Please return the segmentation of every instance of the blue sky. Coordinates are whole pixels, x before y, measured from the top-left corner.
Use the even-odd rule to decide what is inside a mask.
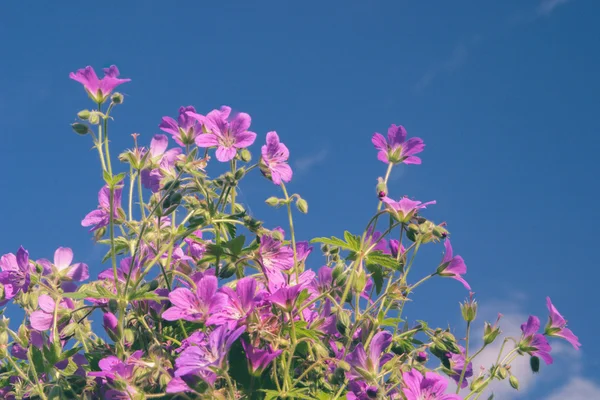
[[[87,5],[80,2],[3,2],[0,6],[0,42],[0,121],[3,219],[0,231],[0,253],[14,252],[22,243],[35,258],[50,257],[57,246],[72,246],[77,260],[87,262],[94,274],[101,270],[100,255],[80,221],[96,204],[96,194],[102,183],[98,161],[89,141],[70,132],[77,111],[91,106],[79,84],[68,79],[69,72],[90,64],[98,69],[115,63],[132,82],[121,87],[126,103],[115,112],[112,136],[114,149],[130,148],[133,131],[147,144],[164,115],[175,116],[179,105],[194,105],[201,114],[225,104],[250,114],[260,142],[267,131],[276,130],[290,149],[295,176],[289,190],[299,193],[310,203],[310,213],[297,219],[298,235],[304,239],[361,230],[376,206],[375,183],[386,172],[369,140],[374,131],[385,133],[390,123],[403,124],[411,136],[419,136],[427,143],[422,166],[401,167],[393,173],[389,190],[394,198],[405,194],[423,201],[438,200],[425,215],[449,224],[455,250],[464,257],[470,270],[467,276],[488,319],[498,311],[507,315],[508,332],[531,312],[546,319],[545,296],[550,295],[584,345],[579,355],[557,345],[558,362],[534,379],[524,378],[522,395],[500,388],[500,398],[557,400],[566,386],[571,400],[600,397],[600,382],[590,370],[599,368],[600,349],[594,333],[600,329],[595,304],[587,300],[595,294],[600,274],[596,266],[599,216],[596,156],[600,143],[597,126],[600,59],[597,43],[599,3],[593,0],[433,1],[250,2],[136,1]],[[459,282],[436,281],[419,291],[407,317],[428,319],[442,326],[459,322],[458,302],[467,295]],[[265,198],[278,194],[277,188],[257,175],[244,183],[242,200],[272,227],[286,222],[283,210],[274,213],[262,204]],[[433,246],[419,260],[423,275],[431,270],[442,253],[442,246]]]

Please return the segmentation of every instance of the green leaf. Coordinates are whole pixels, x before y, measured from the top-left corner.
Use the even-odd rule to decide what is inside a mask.
[[[393,257],[391,255],[385,254],[380,251],[375,251],[377,252],[372,252],[367,255],[366,260],[367,264],[376,264],[396,271],[400,270],[400,263]]]
[[[352,250],[352,246],[351,248],[349,244],[338,238],[332,236],[331,238],[322,237],[318,237],[311,240],[310,242],[313,243],[321,243],[339,247],[350,250]]]
[[[79,347],[74,347],[68,350],[64,351],[61,355],[60,359],[61,361],[71,357],[80,351],[83,348],[78,346]]]
[[[159,301],[166,300],[169,298],[167,297],[160,296],[153,292],[141,292],[139,291],[134,293],[130,294],[129,299],[130,301],[139,300],[151,300],[159,302]]]
[[[230,250],[232,255],[237,256],[241,254],[245,241],[245,235],[241,235],[234,238],[227,242],[222,244],[222,246]]]
[[[378,295],[382,292],[381,291],[383,284],[384,278],[382,269],[380,265],[374,264],[367,264],[367,268],[371,274],[371,278],[372,278],[375,285],[376,292]]]
[[[45,371],[44,358],[41,351],[35,346],[30,346],[28,350],[28,356],[30,360],[32,360],[37,373],[40,374]]]
[[[97,285],[96,288],[98,290],[98,294],[103,297],[100,298],[117,299],[118,299],[118,296],[115,294],[109,291],[104,287],[100,285]]]
[[[344,233],[344,237],[346,241],[352,250],[356,251],[360,251],[361,245],[361,240],[359,236],[353,235],[350,232],[346,231]]]
[[[86,290],[81,291],[65,293],[62,294],[63,297],[78,300],[84,299],[89,297],[94,298],[99,298],[101,297],[97,294],[99,293],[90,292]]]

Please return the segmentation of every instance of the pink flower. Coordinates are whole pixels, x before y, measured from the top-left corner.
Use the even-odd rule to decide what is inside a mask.
[[[259,164],[262,173],[276,185],[280,185],[282,181],[287,183],[291,181],[293,172],[291,168],[287,162],[289,157],[289,150],[284,144],[279,141],[279,137],[275,131],[267,132],[266,140],[266,144],[262,146],[261,151],[262,156],[261,161]]]
[[[217,147],[216,154],[217,161],[225,162],[232,160],[236,155],[238,149],[245,148],[253,144],[256,138],[256,133],[248,131],[251,123],[251,117],[245,113],[238,113],[231,121],[227,121],[231,112],[231,108],[223,105],[220,110],[214,110],[208,113],[205,117],[199,114],[191,112],[187,112],[188,115],[204,125],[210,132],[196,137],[195,142],[198,147]]]
[[[471,290],[470,285],[460,276],[466,274],[467,270],[466,264],[461,256],[453,256],[453,250],[449,239],[446,239],[444,244],[446,251],[443,258],[442,263],[438,269],[438,275],[445,277],[450,277],[457,280],[463,284],[467,290]]]
[[[53,265],[49,260],[43,259],[37,261],[43,266],[45,274],[55,273],[59,274],[61,278],[74,281],[82,281],[89,278],[88,266],[83,263],[76,263],[72,265],[73,257],[73,251],[69,248],[59,247],[55,252],[54,257],[54,261]]]
[[[76,73],[71,72],[69,76],[72,79],[82,84],[90,97],[93,100],[97,103],[104,103],[113,90],[118,86],[122,84],[130,81],[130,79],[119,79],[119,70],[114,64],[108,68],[103,69],[105,76],[101,79],[98,78],[93,68],[90,66],[80,69]]]
[[[407,400],[461,400],[461,396],[454,394],[445,394],[448,384],[448,382],[441,376],[432,372],[427,372],[424,377],[418,370],[413,369],[412,371],[402,373],[404,384],[403,392]]]
[[[567,328],[567,322],[552,303],[550,297],[547,297],[547,306],[550,313],[548,322],[545,329],[545,333],[549,336],[562,338],[569,342],[575,349],[579,349],[581,345],[578,339],[571,330]]]
[[[421,159],[414,155],[423,151],[425,146],[421,138],[413,138],[406,140],[407,133],[404,127],[392,124],[388,130],[387,140],[379,133],[375,133],[372,138],[372,142],[378,151],[378,159],[385,163],[390,163],[421,164]]]
[[[196,322],[205,321],[208,317],[209,306],[211,301],[217,290],[218,282],[216,276],[206,275],[197,282],[197,286],[194,292],[186,288],[178,288],[173,290],[168,296],[173,306],[168,309],[162,314],[162,318],[169,321],[173,321],[182,319],[187,321]]]
[[[399,221],[406,223],[415,215],[416,215],[419,209],[423,209],[427,206],[432,204],[436,204],[436,200],[423,203],[419,201],[411,200],[407,197],[403,197],[398,202],[386,196],[381,199],[381,201],[386,204],[386,208],[394,213]]]

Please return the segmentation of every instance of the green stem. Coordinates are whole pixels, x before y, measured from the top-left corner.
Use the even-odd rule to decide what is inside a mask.
[[[145,220],[146,218],[144,203],[143,198],[143,193],[141,176],[141,172],[142,171],[138,170],[137,177],[138,195],[141,212],[142,220]]]
[[[471,321],[467,321],[466,336],[465,348],[464,361],[464,365],[461,372],[456,391],[456,395],[460,392],[465,375],[469,361],[469,354],[468,356],[469,349],[470,331],[471,325]]]
[[[231,195],[231,213],[233,216],[236,212],[235,211],[236,191],[236,188],[232,186]],[[236,167],[236,160],[234,159],[232,160],[231,161],[231,172],[235,177]]]
[[[388,180],[392,170],[394,164],[393,163],[389,163],[388,166],[384,180],[384,183],[387,185]],[[380,211],[383,204],[382,200],[381,202],[380,200],[378,206],[377,210],[378,212]]]
[[[294,262],[294,267],[296,274],[296,278],[298,281],[300,272],[297,263],[297,251],[296,246],[295,233],[293,221],[290,198],[287,191],[284,183],[282,181],[281,185],[283,192],[285,196],[287,207],[288,217],[290,228],[290,232],[293,252]]]
[[[129,221],[131,222],[133,219],[132,204],[133,206],[133,194],[136,176],[136,175],[133,170],[133,168],[130,168],[130,183],[129,192],[128,207],[128,211]]]

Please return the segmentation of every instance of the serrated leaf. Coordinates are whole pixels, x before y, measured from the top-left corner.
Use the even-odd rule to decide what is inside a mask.
[[[62,295],[63,297],[78,300],[84,299],[89,297],[92,298],[100,298],[97,293],[91,292],[87,290],[83,290],[85,291],[71,292],[63,293]]]
[[[107,289],[100,285],[97,285],[96,288],[98,292],[98,293],[101,297],[102,298],[114,299],[118,299],[118,296],[115,294],[107,290]]]
[[[378,295],[382,292],[381,291],[383,284],[384,278],[382,269],[380,265],[376,264],[367,264],[367,270],[372,273],[371,274],[371,278],[373,281],[375,285],[376,292]]]
[[[396,271],[400,270],[400,264],[395,258],[390,255],[385,254],[379,251],[375,251],[377,252],[372,252],[367,255],[366,260],[367,264],[376,264]]]
[[[241,254],[245,241],[245,237],[244,235],[240,235],[227,242],[222,244],[222,246],[230,250],[232,255],[237,256]]]
[[[331,238],[322,237],[318,237],[311,240],[310,242],[313,243],[321,243],[339,247],[350,250],[352,250],[352,248],[349,244],[338,238],[332,236]]]
[[[167,297],[160,296],[153,292],[137,292],[130,295],[129,298],[130,301],[138,300],[151,300],[159,302],[159,301],[166,300],[169,298]]]
[[[30,346],[28,350],[28,358],[32,361],[37,373],[40,374],[45,371],[44,358],[42,351],[35,346]]]
[[[344,238],[352,250],[356,251],[360,251],[361,244],[361,240],[359,236],[354,235],[347,231],[345,231],[344,234]]]

